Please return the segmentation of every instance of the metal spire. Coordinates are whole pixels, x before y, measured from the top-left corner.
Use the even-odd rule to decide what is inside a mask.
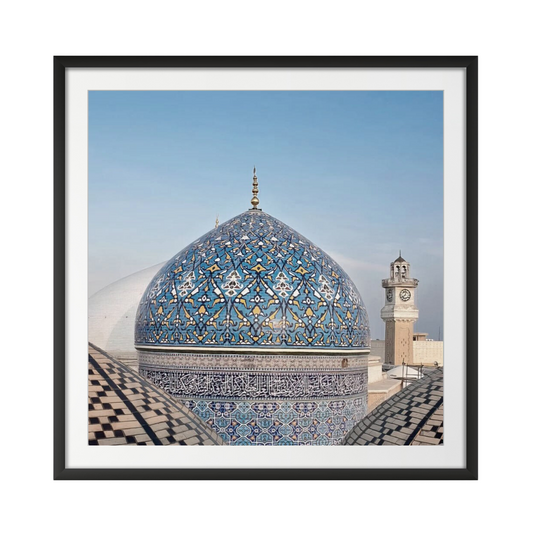
[[[258,186],[258,180],[256,174],[256,169],[254,165],[253,174],[253,185],[252,190],[253,196],[251,200],[252,208],[253,210],[258,209],[259,201],[257,195],[259,191]]]

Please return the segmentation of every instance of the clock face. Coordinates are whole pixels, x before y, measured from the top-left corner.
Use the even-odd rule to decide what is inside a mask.
[[[402,301],[406,302],[407,301],[411,298],[411,294],[409,290],[405,289],[403,289],[400,293],[400,297]]]
[[[388,289],[386,295],[387,300],[388,302],[392,302],[393,297],[393,293],[392,289]]]

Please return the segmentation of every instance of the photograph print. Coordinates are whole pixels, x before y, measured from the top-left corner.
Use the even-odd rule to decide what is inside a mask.
[[[245,446],[444,446],[443,201],[443,91],[115,91],[88,91],[89,130],[88,401],[88,444],[92,446],[126,445]]]

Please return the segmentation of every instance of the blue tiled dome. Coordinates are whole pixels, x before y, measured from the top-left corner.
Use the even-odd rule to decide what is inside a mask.
[[[194,242],[175,256],[161,269],[148,286],[140,302],[136,319],[135,342],[138,347],[235,347],[259,349],[368,349],[370,341],[367,312],[355,285],[339,265],[323,251],[291,228],[259,209],[251,209],[222,224]]]

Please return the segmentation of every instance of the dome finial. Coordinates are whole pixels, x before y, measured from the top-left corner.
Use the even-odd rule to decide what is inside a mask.
[[[258,186],[258,180],[256,174],[256,169],[254,165],[253,174],[253,185],[252,190],[253,196],[251,200],[252,208],[253,209],[258,209],[259,201],[257,195],[259,191]]]

